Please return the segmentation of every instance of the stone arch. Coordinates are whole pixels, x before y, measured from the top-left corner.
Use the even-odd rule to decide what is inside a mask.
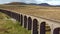
[[[14,18],[14,14],[15,13],[11,12],[11,17]]]
[[[29,27],[27,27],[29,31],[30,30],[32,29],[32,21],[31,17],[28,17],[28,22],[27,26]]]
[[[13,18],[16,19],[16,15],[17,14],[13,13],[14,17],[13,15]]]
[[[19,23],[20,21],[20,14],[17,14],[17,19]]]
[[[49,25],[45,22],[41,22],[40,27],[40,34],[51,34],[51,29]]]
[[[27,28],[27,16],[24,16],[24,28]]]
[[[16,12],[16,20],[18,21],[19,20],[19,16]]]
[[[53,34],[60,34],[60,27],[56,28],[53,30]]]
[[[23,25],[23,15],[21,15],[21,25]]]
[[[15,15],[14,15],[16,20],[17,20],[18,17],[16,12]],[[11,14],[11,16],[12,18],[13,14]],[[12,12],[11,11],[11,13],[12,13]]]
[[[11,16],[11,12],[9,11],[8,10],[8,15]]]
[[[19,23],[21,18],[20,14],[19,13]]]
[[[38,23],[37,19],[34,19],[33,22],[33,34],[38,34]]]
[[[6,12],[8,13],[2,12],[4,13],[11,17],[11,12],[9,11]]]

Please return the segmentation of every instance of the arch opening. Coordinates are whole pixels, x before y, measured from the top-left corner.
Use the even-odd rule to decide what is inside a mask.
[[[51,29],[49,25],[45,22],[41,22],[40,27],[40,34],[51,34]]]
[[[27,28],[27,16],[24,16],[24,28]]]
[[[23,15],[21,15],[21,25],[23,25]]]
[[[38,34],[38,23],[37,19],[34,19],[33,22],[33,34]]]
[[[32,21],[31,17],[28,17],[28,26],[27,24],[28,28],[27,26],[28,30],[30,30],[32,29]]]
[[[56,28],[53,30],[53,34],[60,34],[60,28]]]

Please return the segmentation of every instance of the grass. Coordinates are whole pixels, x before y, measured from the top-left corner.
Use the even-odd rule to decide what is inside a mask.
[[[0,19],[4,19],[8,17],[8,16],[3,13],[0,12]]]
[[[47,34],[51,34],[51,32],[49,31],[47,32],[45,33]]]
[[[24,28],[20,25],[18,21],[12,20],[7,20],[3,18],[5,17],[5,18],[9,19],[6,17],[8,16],[2,13],[0,13],[0,17],[1,15],[0,20],[0,34],[31,34],[31,31],[29,31]],[[10,19],[10,17],[8,18]],[[2,19],[1,20],[1,18],[2,18]],[[4,16],[4,17],[3,17],[3,16]]]
[[[19,25],[18,22],[14,23],[10,20],[7,20],[3,23],[5,24],[0,25],[1,26],[3,26],[1,28],[5,30],[1,31],[3,33],[0,33],[1,34],[30,34],[30,31],[27,30]]]

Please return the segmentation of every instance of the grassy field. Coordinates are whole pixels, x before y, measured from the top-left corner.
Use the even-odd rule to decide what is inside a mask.
[[[10,10],[15,12],[22,13],[35,16],[40,17],[42,17],[54,20],[59,21],[60,21],[60,15],[59,17],[60,13],[60,7],[51,7],[43,6],[39,6],[27,5],[0,5],[0,8]],[[56,16],[57,16],[57,17],[56,18]]]
[[[5,14],[0,12],[0,34],[31,34],[31,31],[26,30],[26,29],[21,26],[18,21],[13,20],[12,21],[10,17]]]

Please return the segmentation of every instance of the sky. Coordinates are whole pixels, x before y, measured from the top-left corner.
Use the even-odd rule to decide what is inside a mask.
[[[8,3],[13,2],[20,2],[31,3],[38,3],[36,4],[43,3],[47,3],[51,5],[60,5],[60,0],[0,0],[0,4]]]

